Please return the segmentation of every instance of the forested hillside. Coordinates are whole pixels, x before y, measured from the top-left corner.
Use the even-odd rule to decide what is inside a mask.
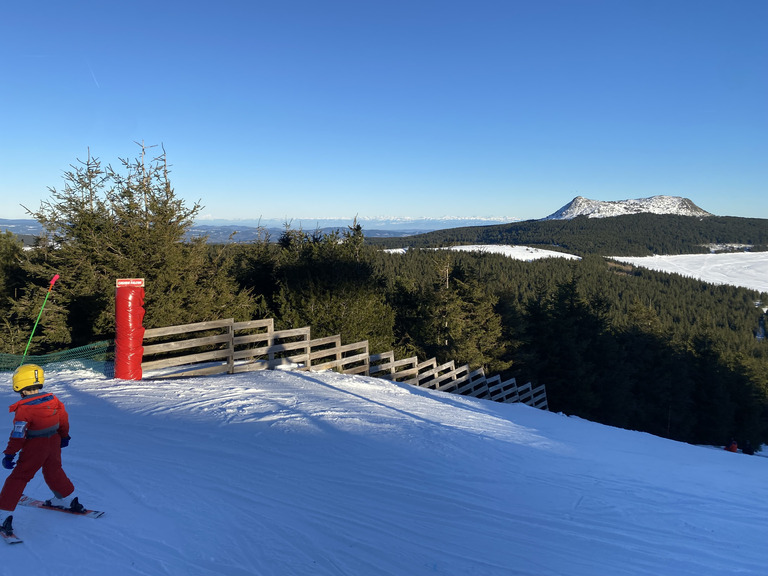
[[[395,350],[399,357],[414,356],[485,367],[486,372],[546,385],[550,409],[689,442],[721,444],[733,437],[759,445],[768,440],[768,346],[754,337],[762,315],[754,302],[768,297],[747,289],[712,285],[674,275],[633,268],[593,254],[576,261],[554,258],[525,263],[494,254],[412,249],[403,254],[388,253],[367,241],[357,222],[336,233],[307,232],[286,227],[276,243],[265,237],[246,244],[209,245],[204,238],[184,240],[200,206],[187,207],[172,191],[164,155],[153,161],[124,162],[119,171],[90,158],[65,175],[65,184],[34,215],[46,230],[36,249],[25,252],[12,234],[0,235],[0,311],[3,315],[2,352],[22,353],[53,274],[61,275],[32,341],[31,354],[60,350],[114,337],[114,281],[122,276],[146,278],[146,328],[232,317],[239,321],[272,316],[278,329],[311,326],[316,337],[340,334],[345,343],[368,339],[372,352]],[[496,241],[519,243],[525,238],[539,238],[538,245],[582,246],[582,252],[637,253],[641,237],[663,252],[681,252],[695,233],[698,242],[766,244],[763,220],[706,218],[707,226],[720,221],[724,232],[705,234],[695,218],[644,216],[595,220],[554,221],[470,229],[490,232],[517,231],[515,240],[496,235]],[[475,236],[462,242],[490,242],[490,236]],[[678,229],[679,243],[669,244],[673,227]],[[591,247],[586,244],[594,231],[601,231]]]
[[[687,216],[644,214],[635,214],[604,218],[577,217],[571,220],[532,220],[501,225],[447,229],[404,238],[371,239],[372,244],[386,248],[413,247],[431,247],[470,244],[498,244],[527,245],[563,251],[579,255],[594,254],[609,256],[644,256],[656,254],[673,254],[704,253],[710,250],[709,245],[738,244],[751,246],[754,251],[768,251],[768,220],[730,217],[715,217],[699,218]]]
[[[762,312],[754,304],[760,295],[748,289],[711,285],[684,277],[634,268],[593,256],[575,262],[556,258],[530,262],[514,261],[500,255],[452,252],[452,275],[456,281],[479,285],[497,300],[494,309],[503,323],[502,357],[512,363],[510,371],[519,378],[546,384],[552,409],[610,424],[693,442],[724,443],[728,436],[750,437],[765,434],[766,396],[768,389],[768,348],[755,338]],[[403,254],[378,254],[378,261],[396,294],[422,295],[436,275],[434,252],[413,250]]]

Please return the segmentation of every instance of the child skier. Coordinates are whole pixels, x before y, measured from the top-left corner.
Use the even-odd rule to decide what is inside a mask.
[[[85,512],[85,509],[73,495],[74,486],[63,470],[61,462],[61,449],[67,446],[70,440],[68,415],[63,403],[51,393],[43,393],[44,373],[42,368],[33,364],[21,365],[14,373],[12,381],[13,390],[21,394],[21,400],[10,406],[9,411],[15,413],[13,428],[2,461],[3,467],[13,470],[6,480],[0,493],[0,530],[12,535],[12,514],[27,484],[41,468],[45,481],[55,496],[46,502],[48,506],[68,509],[74,512]],[[14,458],[21,451],[17,465]]]

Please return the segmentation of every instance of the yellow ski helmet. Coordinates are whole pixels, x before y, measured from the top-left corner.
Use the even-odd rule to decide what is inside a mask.
[[[40,366],[33,364],[21,365],[14,373],[12,378],[13,386],[13,390],[16,392],[20,392],[28,388],[42,388],[44,381],[44,371]]]

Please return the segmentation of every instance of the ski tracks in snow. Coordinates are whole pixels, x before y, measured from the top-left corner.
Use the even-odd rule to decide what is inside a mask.
[[[85,504],[107,511],[103,519],[58,518],[39,510],[20,510],[15,525],[26,543],[10,550],[7,566],[39,575],[110,575],[409,576],[443,575],[628,576],[666,574],[699,576],[762,575],[766,566],[763,519],[768,513],[767,460],[703,449],[517,405],[498,404],[378,380],[327,373],[264,372],[207,378],[128,382],[64,372],[50,374],[50,389],[66,401],[72,422],[72,442],[64,453],[64,464]],[[48,493],[39,475],[30,485],[29,493],[42,498]]]

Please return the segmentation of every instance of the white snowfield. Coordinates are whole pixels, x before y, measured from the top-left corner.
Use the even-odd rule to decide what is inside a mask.
[[[558,257],[568,259],[580,259],[580,257],[572,254],[561,252],[520,245],[464,245],[460,246],[454,246],[444,249],[456,251],[461,251],[485,253],[500,254],[515,259],[529,261],[545,258],[549,258]],[[396,249],[387,249],[386,252],[403,254],[408,249],[402,248]]]
[[[725,284],[741,286],[768,294],[768,252],[738,252],[734,253],[691,255],[684,255],[641,257],[614,257],[615,260],[659,271],[674,273],[716,284]]]
[[[467,245],[451,247],[450,249],[456,251],[463,251],[500,254],[507,256],[514,259],[529,261],[545,258],[558,257],[568,259],[581,259],[578,256],[566,253],[550,250],[518,245]]]
[[[737,252],[733,253],[660,256],[640,257],[612,257],[611,259],[654,270],[678,274],[712,283],[733,285],[768,293],[768,252]],[[554,251],[516,245],[467,245],[454,247],[450,249],[457,250],[501,254],[517,260],[532,260],[551,257],[560,257],[570,259],[579,259],[575,255]]]
[[[463,575],[504,576],[700,576],[765,575],[768,565],[768,459],[665,440],[515,404],[500,404],[363,377],[336,374],[276,371],[169,381],[117,381],[88,372],[51,369],[45,387],[65,400],[71,417],[71,445],[63,451],[64,465],[85,505],[107,511],[99,520],[22,507],[16,508],[14,524],[24,544],[0,545],[0,573],[9,575],[60,576],[148,575],[381,576]],[[49,496],[40,474],[29,484],[27,493],[40,499]],[[6,379],[0,397],[7,405],[16,400]]]

